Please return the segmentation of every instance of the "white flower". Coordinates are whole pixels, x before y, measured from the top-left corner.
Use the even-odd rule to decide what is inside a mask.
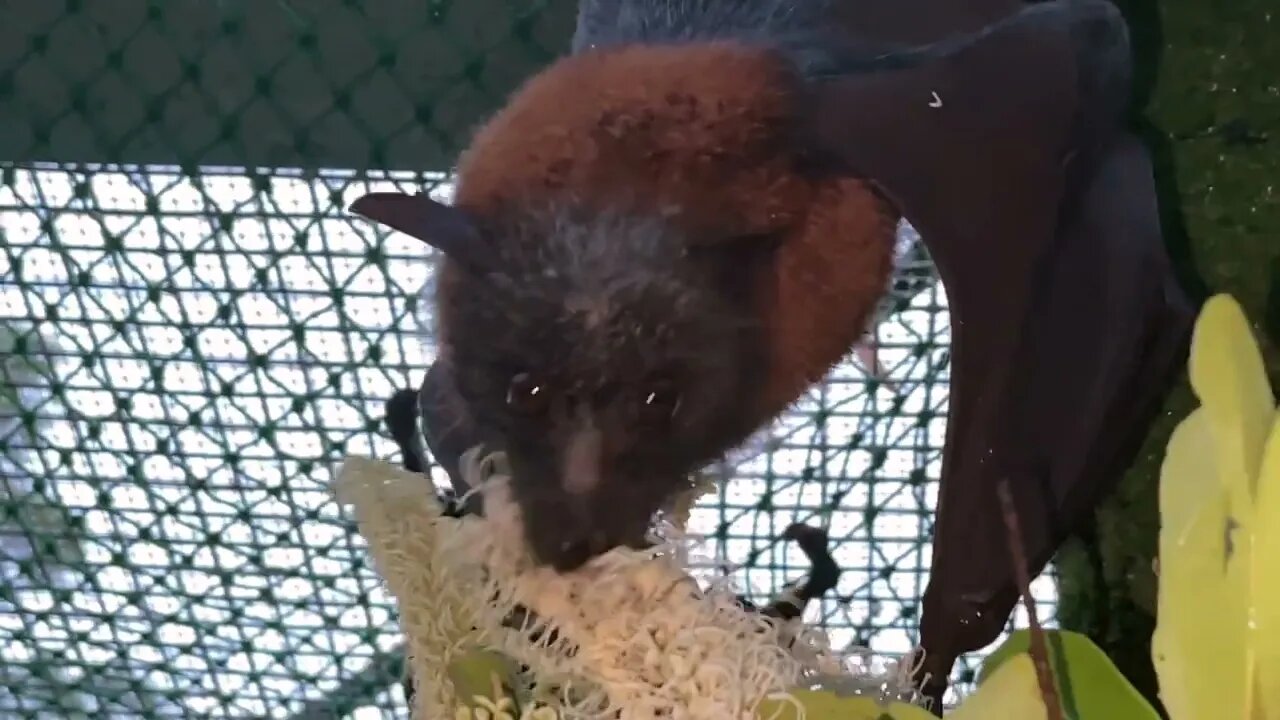
[[[415,677],[426,679],[414,710],[416,720],[453,716],[454,720],[516,720],[593,720],[669,717],[684,720],[754,720],[759,702],[794,688],[820,668],[840,665],[823,643],[806,643],[803,654],[786,650],[779,626],[740,606],[729,587],[720,583],[702,589],[688,573],[682,537],[649,551],[616,548],[573,573],[561,574],[534,565],[524,545],[521,519],[500,467],[467,453],[461,465],[469,486],[484,494],[485,517],[442,518],[428,479],[373,460],[350,458],[337,482],[340,497],[352,505],[379,571],[397,600]],[[519,710],[512,698],[475,698],[472,708],[459,709],[447,679],[449,663],[476,646],[490,648],[534,670],[535,692],[557,689],[545,698],[550,704],[530,703]],[[541,642],[532,640],[527,628],[510,628],[504,622],[516,605],[529,609],[542,625]]]

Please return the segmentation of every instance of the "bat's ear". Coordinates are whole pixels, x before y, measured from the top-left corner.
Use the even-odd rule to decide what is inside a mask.
[[[349,211],[423,241],[474,273],[485,274],[492,260],[492,251],[473,219],[463,209],[441,203],[424,194],[408,194],[392,192],[367,193],[349,206]]]

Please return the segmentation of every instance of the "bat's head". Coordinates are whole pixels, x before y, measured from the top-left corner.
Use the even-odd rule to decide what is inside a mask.
[[[428,238],[454,261],[439,286],[437,318],[443,333],[441,352],[455,390],[484,441],[506,451],[513,475],[513,496],[521,507],[529,544],[537,560],[567,571],[616,545],[641,546],[654,513],[689,483],[689,475],[749,432],[755,386],[764,381],[763,330],[752,306],[753,289],[771,250],[767,238],[740,238],[734,246],[692,247],[682,233],[657,217],[575,212],[561,206],[489,223],[420,195],[372,195],[355,204],[355,211],[394,224],[393,217],[414,217],[415,234]]]
[[[798,97],[793,73],[769,53],[728,43],[675,47],[638,47],[566,58],[534,78],[480,130],[459,163],[456,202],[448,207],[421,196],[375,194],[358,201],[353,211],[426,241],[447,257],[436,290],[441,360],[483,440],[507,452],[530,546],[539,560],[567,570],[616,545],[640,545],[653,514],[687,486],[689,474],[738,444],[825,373],[859,336],[889,273],[894,221],[861,182],[808,175],[794,142]]]

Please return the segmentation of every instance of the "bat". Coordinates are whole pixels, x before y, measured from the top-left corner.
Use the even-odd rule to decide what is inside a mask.
[[[440,351],[433,370],[467,414],[480,442],[504,449],[516,479],[512,491],[524,514],[529,546],[538,559],[566,571],[617,545],[643,546],[652,515],[686,484],[689,473],[711,462],[779,413],[849,352],[888,282],[897,215],[864,181],[821,173],[790,143],[803,81],[782,49],[723,39],[733,28],[776,19],[781,27],[799,26],[797,17],[750,3],[709,3],[652,17],[671,26],[657,30],[632,14],[645,33],[695,29],[707,38],[682,44],[636,43],[577,52],[536,76],[481,131],[460,159],[454,205],[448,207],[423,196],[379,193],[359,199],[351,210],[428,242],[444,255],[436,296]],[[843,307],[839,327],[806,330],[827,307]],[[590,6],[584,6],[580,28],[592,27]],[[846,238],[839,245],[818,242],[827,234]]]
[[[1115,481],[1183,356],[1194,310],[1173,278],[1159,229],[1149,158],[1126,128],[1130,79],[1127,29],[1116,8],[1102,0],[950,3],[601,0],[581,3],[573,52],[529,80],[479,131],[458,162],[455,201],[449,207],[423,196],[376,192],[354,202],[352,212],[423,240],[443,256],[435,298],[441,350],[419,393],[429,445],[501,447],[509,456],[531,551],[543,563],[570,570],[615,545],[640,545],[651,515],[700,468],[770,421],[857,345],[890,280],[896,223],[904,216],[921,235],[948,294],[952,318],[952,383],[931,576],[922,611],[922,685],[939,699],[955,657],[997,638],[1017,599],[994,486],[1009,478],[1035,572]]]

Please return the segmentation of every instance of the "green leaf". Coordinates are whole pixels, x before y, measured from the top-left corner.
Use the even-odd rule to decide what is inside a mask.
[[[1124,677],[1101,649],[1086,636],[1071,631],[1045,630],[1045,635],[1056,683],[1067,717],[1088,720],[1095,718],[1123,718],[1135,720],[1159,720],[1159,716],[1151,706]],[[1015,633],[984,661],[978,677],[979,688],[1001,667],[1016,657],[1029,657],[1030,631],[1020,630]]]
[[[953,720],[1042,720],[1046,715],[1029,656],[1016,654],[1007,658],[987,683],[947,716]],[[935,720],[934,716],[920,707],[899,702],[883,704],[870,697],[840,696],[824,691],[796,690],[791,695],[803,705],[805,720]],[[785,700],[771,700],[761,704],[756,713],[761,720],[798,720],[799,716],[794,704]]]
[[[808,690],[794,690],[791,695],[804,706],[806,720],[937,720],[934,716],[925,710],[916,706],[899,702],[884,704],[873,698],[857,696],[840,696],[828,691]],[[762,720],[798,720],[799,716],[794,703],[788,700],[776,700],[770,699],[762,703],[757,709],[757,716]]]

